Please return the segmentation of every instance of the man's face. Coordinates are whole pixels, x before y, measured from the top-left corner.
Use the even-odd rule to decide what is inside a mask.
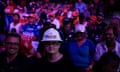
[[[108,42],[114,41],[115,37],[115,36],[112,29],[108,29],[105,34],[105,37],[106,41],[110,41]]]
[[[29,23],[33,24],[35,22],[35,18],[31,17],[28,18]]]
[[[85,33],[80,32],[76,34],[76,38],[78,41],[82,41],[85,37]]]
[[[19,21],[19,17],[16,15],[14,15],[13,18],[13,20],[18,22]]]
[[[18,53],[20,44],[19,38],[17,37],[9,37],[6,41],[6,49],[8,53],[8,54],[13,55],[17,53]]]
[[[71,28],[71,24],[68,24],[64,26],[64,30],[67,32],[70,32]]]

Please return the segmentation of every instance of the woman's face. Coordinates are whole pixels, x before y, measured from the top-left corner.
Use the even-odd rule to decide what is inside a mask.
[[[48,41],[50,42],[45,42],[44,45],[45,51],[49,54],[55,54],[60,51],[59,50],[59,49],[61,45],[61,43],[57,41]]]
[[[67,32],[70,32],[71,30],[71,24],[68,24],[64,26],[64,30]]]

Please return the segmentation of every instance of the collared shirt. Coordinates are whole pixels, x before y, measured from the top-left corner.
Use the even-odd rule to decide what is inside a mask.
[[[108,50],[108,49],[105,43],[106,42],[100,42],[102,43],[98,43],[96,47],[96,50],[94,56],[94,58],[97,62],[103,54],[109,51]],[[120,43],[116,41],[115,46],[115,48],[111,51],[114,52],[120,57]]]

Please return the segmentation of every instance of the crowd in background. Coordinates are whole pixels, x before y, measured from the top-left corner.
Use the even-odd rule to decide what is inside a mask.
[[[120,15],[118,14],[114,14],[114,12],[119,12],[120,10],[120,6],[119,8],[120,1],[118,0],[0,0],[0,57],[0,72],[24,72],[41,71],[46,72],[47,70],[55,72],[54,68],[58,69],[58,71],[57,72],[89,72],[119,72],[120,70],[119,60],[120,56]],[[12,60],[8,58],[14,56],[16,57],[16,55],[19,55],[12,62]],[[5,56],[8,51],[7,62],[5,62],[6,60]],[[56,59],[52,61],[52,57],[56,57]],[[10,43],[10,41],[14,42],[15,41],[19,43]],[[20,55],[17,54],[17,51],[19,54],[19,47],[20,49]],[[108,22],[104,21],[108,18]],[[19,40],[15,39],[19,37]],[[16,53],[14,53],[14,50],[16,50]],[[19,71],[19,68],[23,70]],[[48,49],[50,48],[48,47],[54,47],[52,48]],[[23,65],[21,64],[23,61]]]

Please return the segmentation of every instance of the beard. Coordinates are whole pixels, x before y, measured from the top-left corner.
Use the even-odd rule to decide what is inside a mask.
[[[113,46],[111,45],[115,44],[115,39],[108,39],[107,41],[106,39],[106,44],[109,46]]]

